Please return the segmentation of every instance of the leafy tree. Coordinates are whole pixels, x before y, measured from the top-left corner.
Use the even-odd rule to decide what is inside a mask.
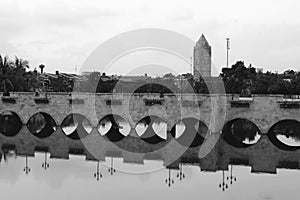
[[[13,84],[10,79],[9,77],[9,73],[12,67],[12,63],[9,60],[7,56],[3,57],[0,54],[0,69],[1,83],[1,87],[3,90],[5,96],[8,96],[9,94],[9,90],[13,90],[14,88]]]
[[[228,93],[240,93],[244,90],[250,87],[251,87],[251,83],[252,83],[256,76],[256,72],[254,68],[250,66],[246,68],[243,61],[239,61],[230,68],[223,68],[222,71],[221,76],[224,82],[226,91]]]

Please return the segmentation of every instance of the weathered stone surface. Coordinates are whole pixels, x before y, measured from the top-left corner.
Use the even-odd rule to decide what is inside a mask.
[[[196,80],[200,78],[201,77],[210,77],[211,75],[211,47],[208,43],[204,35],[202,34],[200,38],[196,44],[194,48],[194,60],[193,73],[194,77]]]
[[[160,98],[158,94],[137,95],[125,94],[76,94],[74,98],[84,99],[84,104],[69,105],[70,96],[66,94],[48,94],[49,104],[40,105],[35,103],[33,94],[21,93],[15,93],[11,95],[16,98],[16,104],[8,104],[0,103],[0,113],[7,111],[13,111],[19,115],[24,124],[22,130],[14,137],[6,137],[0,133],[0,144],[2,148],[7,146],[14,147],[18,155],[33,156],[35,149],[48,149],[52,158],[59,158],[68,159],[70,152],[80,152],[86,156],[88,160],[104,160],[105,156],[123,157],[125,162],[142,163],[146,159],[162,160],[166,166],[176,164],[175,160],[197,163],[202,170],[213,171],[227,169],[229,164],[235,164],[239,162],[252,167],[252,172],[259,172],[276,173],[277,167],[284,167],[299,168],[300,150],[292,151],[284,151],[273,145],[265,134],[276,122],[286,119],[300,120],[300,109],[282,109],[278,103],[282,100],[284,96],[276,95],[255,96],[249,107],[231,107],[230,102],[231,96],[223,95],[174,95],[165,95],[163,105],[154,105],[153,109],[149,106],[145,106],[143,99],[148,98]],[[113,143],[98,134],[96,127],[100,119],[110,114],[116,114],[128,121],[133,129],[138,121],[149,114],[149,108],[151,115],[156,115],[167,121],[169,131],[181,119],[189,117],[197,118],[206,124],[211,130],[211,136],[206,138],[208,142],[199,147],[189,149],[180,145],[172,138],[168,137],[167,141],[155,146],[146,143],[139,139],[136,134],[131,134],[118,143]],[[260,140],[255,144],[247,148],[236,148],[226,143],[222,137],[218,137],[224,124],[236,118],[242,118],[250,120],[260,129],[263,134]],[[65,135],[59,126],[65,117],[72,113],[79,113],[87,117],[94,127],[92,133],[81,140],[72,140]],[[26,126],[28,119],[37,112],[45,112],[52,116],[58,126],[56,131],[49,137],[40,139],[31,134]],[[185,100],[189,101],[202,102],[200,107],[184,107],[179,104]],[[106,105],[106,99],[122,99],[122,105]],[[162,112],[165,116],[160,116]],[[150,151],[157,148],[154,152]]]

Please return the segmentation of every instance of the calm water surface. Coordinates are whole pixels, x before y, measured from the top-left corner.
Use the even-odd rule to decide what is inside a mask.
[[[70,155],[70,159],[50,159],[50,153],[35,153],[35,157],[23,157],[18,155],[12,150],[4,155],[0,163],[0,177],[1,199],[19,200],[46,199],[70,199],[74,200],[91,199],[141,199],[145,200],[162,199],[235,199],[239,200],[261,199],[265,200],[276,199],[300,200],[300,192],[299,188],[300,170],[277,169],[277,174],[251,173],[251,168],[246,166],[230,165],[227,171],[207,172],[201,171],[199,164],[181,164],[181,170],[168,169],[164,166],[162,161],[156,161],[144,160],[144,164],[125,164],[121,158],[106,157],[104,161],[87,161],[84,156]],[[231,145],[244,148],[256,143],[261,139],[260,131],[256,126],[243,120],[229,122],[223,130],[224,139]],[[283,148],[290,147],[300,148],[300,124],[290,121],[286,121],[271,128],[273,141]],[[137,135],[141,138],[151,125],[153,133],[162,139],[166,139],[166,123],[155,120],[146,119],[137,124],[136,129]],[[112,127],[117,127],[125,138],[130,132],[130,125],[118,118],[113,124],[109,119],[103,119],[96,128],[101,136],[106,135]],[[175,127],[174,139],[184,138],[184,134],[190,130],[198,130],[201,137],[207,132],[207,128],[194,120],[177,123]],[[89,122],[83,119],[75,120],[71,118],[62,124],[62,129],[66,135],[71,135],[79,127],[89,134],[92,130]],[[27,127],[37,136],[40,134],[49,135],[40,130],[56,130],[51,121],[47,127],[43,117],[37,116],[33,123]],[[12,122],[14,118],[10,115],[3,115],[0,126],[3,133],[8,132],[16,127]],[[16,134],[7,134],[11,137]]]
[[[174,181],[170,188],[164,181],[169,175],[169,170],[164,168],[162,162],[154,161],[145,161],[144,165],[124,164],[121,158],[113,158],[113,166],[117,171],[112,175],[107,171],[111,166],[111,158],[106,158],[106,162],[100,162],[100,173],[103,175],[98,182],[94,176],[97,168],[97,162],[93,161],[86,161],[84,156],[70,156],[69,160],[50,159],[48,154],[47,162],[49,162],[49,167],[46,171],[41,165],[45,160],[45,153],[36,153],[34,157],[28,157],[28,166],[31,170],[27,175],[24,171],[25,163],[25,157],[11,155],[7,161],[2,161],[0,167],[0,185],[3,199],[85,199],[92,199],[96,198],[105,199],[147,199],[151,200],[156,199],[190,199],[192,198],[207,199],[299,199],[300,194],[299,189],[300,172],[296,170],[288,170],[278,169],[276,175],[264,174],[256,174],[250,173],[250,167],[238,166],[232,166],[232,173],[236,180],[231,184],[227,177],[231,175],[231,170],[224,172],[225,178],[228,188],[223,191],[219,186],[223,179],[223,171],[213,173],[201,172],[199,167],[190,165],[183,165],[182,170],[186,178],[180,181],[177,177],[178,170],[171,170],[171,177]],[[153,169],[157,167],[157,171],[149,173],[139,173]],[[137,172],[136,174],[125,172],[134,170]]]

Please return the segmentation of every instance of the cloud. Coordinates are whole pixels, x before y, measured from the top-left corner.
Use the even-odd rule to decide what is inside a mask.
[[[297,9],[298,2],[294,0],[287,0],[283,3],[268,0],[262,2],[257,0],[246,2],[231,0],[225,2],[215,1],[188,0],[184,1],[176,0],[155,0],[151,1],[133,0],[122,1],[116,0],[105,1],[95,0],[86,1],[74,0],[0,0],[0,53],[27,58],[33,66],[43,63],[48,63],[47,70],[51,71],[60,70],[74,72],[74,66],[82,64],[89,52],[106,40],[120,33],[139,28],[163,28],[176,31],[190,37],[196,41],[203,32],[213,47],[214,64],[218,67],[224,66],[225,60],[225,38],[230,36],[232,43],[232,48],[229,59],[233,62],[239,58],[262,67],[267,66],[272,70],[282,70],[284,65],[296,67],[300,60],[298,53],[300,44],[298,37],[300,28],[300,15]]]
[[[179,11],[178,9],[178,12],[174,13],[170,16],[170,19],[176,21],[188,21],[192,20],[193,21],[195,17],[195,15],[193,11],[194,10],[187,9],[185,10],[181,10]]]

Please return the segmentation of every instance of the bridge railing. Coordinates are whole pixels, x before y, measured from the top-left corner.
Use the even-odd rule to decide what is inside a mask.
[[[300,99],[300,95],[294,95],[272,94],[252,94],[251,97],[246,97],[242,96],[239,94],[205,94],[183,93],[171,94],[149,93],[133,93],[135,94],[129,93],[78,93],[74,92],[70,93],[66,92],[41,92],[40,95],[42,97],[56,95],[63,95],[65,96],[69,94],[70,98],[74,96],[82,96],[86,95],[90,96],[94,95],[99,96],[108,96],[116,98],[122,98],[130,96],[150,97],[163,98],[168,97],[172,97],[176,96],[177,99],[191,99],[197,97],[209,97],[220,96],[227,97],[229,101],[230,100],[236,100],[246,98],[253,98],[253,99],[261,97],[271,97],[285,99],[299,100]],[[23,95],[31,96],[35,96],[35,92],[10,92],[10,96],[8,97],[19,97]],[[4,97],[3,96],[3,92],[0,92],[0,96]]]

